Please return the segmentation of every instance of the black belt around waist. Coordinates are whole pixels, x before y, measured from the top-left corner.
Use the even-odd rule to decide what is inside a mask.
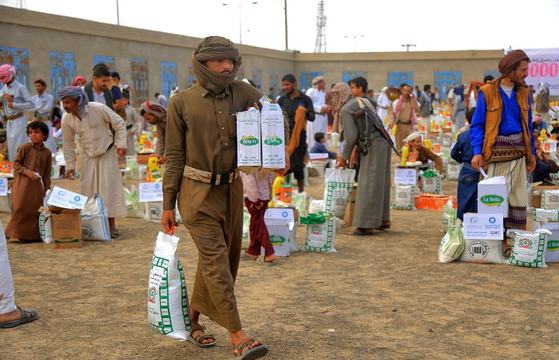
[[[407,125],[411,125],[412,123],[411,119],[410,121],[405,122],[401,121],[397,121],[397,124]]]

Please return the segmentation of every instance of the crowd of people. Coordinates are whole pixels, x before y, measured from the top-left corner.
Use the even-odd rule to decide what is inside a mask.
[[[229,117],[258,103],[263,94],[248,82],[236,78],[243,59],[234,44],[226,39],[215,36],[203,39],[193,51],[192,61],[197,83],[180,94],[176,88],[169,99],[159,93],[139,106],[139,114],[130,102],[130,88],[120,83],[120,76],[101,63],[94,66],[91,81],[78,75],[72,85],[55,89],[62,109],[58,115],[53,97],[46,93],[47,83],[40,78],[34,82],[37,95],[31,97],[29,91],[15,79],[15,68],[9,64],[0,66],[2,116],[6,126],[7,158],[14,162],[13,213],[5,237],[28,241],[39,240],[38,209],[50,185],[52,156],[61,142],[66,166],[66,177],[71,180],[80,172],[80,192],[89,197],[98,192],[105,202],[112,238],[120,236],[114,218],[127,216],[118,158],[136,152],[137,137],[150,125],[155,126],[158,139],[155,150],[158,162],[166,166],[163,182],[163,211],[161,222],[166,232],[179,225],[175,218],[175,205],[199,251],[199,262],[190,301],[192,332],[189,341],[200,347],[216,346],[216,340],[198,321],[202,313],[229,331],[235,354],[241,358],[258,358],[268,353],[268,347],[243,331],[234,290],[240,259],[255,260],[262,264],[273,266],[275,255],[263,223],[273,179],[271,174],[241,174],[237,168],[236,130]],[[337,168],[359,167],[355,212],[350,235],[368,235],[391,228],[390,211],[391,147],[382,131],[392,132],[399,151],[405,144],[421,163],[433,162],[436,170],[442,171],[442,159],[423,145],[422,136],[442,101],[438,88],[425,83],[422,90],[407,84],[383,87],[376,100],[365,77],[359,77],[335,84],[327,92],[324,76],[313,78],[311,90],[300,90],[295,75],[287,74],[282,79],[282,94],[269,93],[283,109],[286,159],[284,168],[275,170],[280,176],[292,172],[300,192],[304,192],[305,168],[309,152],[319,152],[336,159]],[[509,52],[499,63],[500,78],[471,83],[467,93],[465,85],[457,85],[448,93],[449,117],[459,135],[451,157],[464,164],[458,187],[459,218],[474,206],[472,192],[483,166],[491,176],[506,175],[510,183],[508,228],[523,228],[526,220],[526,169],[530,174],[541,162],[542,169],[556,170],[538,150],[538,138],[543,129],[552,134],[559,132],[559,120],[549,118],[548,88],[543,85],[536,98],[524,83],[529,59],[523,51]],[[5,241],[0,241],[0,278],[11,291],[0,300],[0,327],[12,327],[37,319],[38,312],[15,307]],[[362,132],[355,119],[364,116],[363,109],[378,114],[386,129],[373,128],[362,144]],[[247,252],[241,252],[243,204],[252,216],[251,243]],[[328,149],[327,136],[329,124],[342,143],[338,154]],[[531,106],[534,102],[541,112],[532,119]],[[488,111],[495,104],[505,104],[502,111]],[[34,119],[27,119],[23,110],[33,111]],[[259,257],[261,247],[265,248],[265,256]]]

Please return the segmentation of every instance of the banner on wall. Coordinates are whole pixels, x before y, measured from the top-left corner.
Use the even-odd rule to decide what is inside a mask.
[[[539,83],[549,83],[550,96],[559,96],[559,48],[549,48],[547,49],[523,49],[530,58],[531,61],[529,65],[529,75],[525,80],[526,84],[533,85],[536,90]]]

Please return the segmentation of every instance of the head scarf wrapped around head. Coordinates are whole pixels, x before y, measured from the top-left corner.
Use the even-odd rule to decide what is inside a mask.
[[[61,100],[66,97],[69,97],[73,99],[79,99],[79,105],[80,105],[78,113],[81,117],[85,115],[86,106],[89,101],[87,96],[81,87],[75,86],[66,86],[64,87],[60,87],[57,91],[58,96]]]
[[[386,86],[381,89],[381,94],[386,94],[384,93],[388,90],[388,86],[387,88]]]
[[[145,110],[144,111],[153,115],[157,117],[162,121],[165,121],[166,116],[167,112],[166,108],[156,102],[151,102],[147,101],[141,104],[141,110]]]
[[[503,57],[499,63],[498,67],[500,74],[501,72],[501,77],[507,77],[510,73],[518,63],[524,60],[529,61],[529,57],[524,51],[520,50],[513,50]]]
[[[332,90],[333,97],[332,104],[332,111],[334,116],[334,120],[333,124],[332,131],[336,132],[340,134],[340,140],[343,140],[343,127],[341,119],[341,109],[344,104],[352,97],[352,91],[350,87],[347,83],[341,82],[336,84]]]
[[[454,88],[454,94],[457,95],[461,96],[463,102],[465,100],[464,97],[464,89],[461,85]]]
[[[312,85],[315,89],[319,83],[325,79],[324,76],[319,76],[315,77],[312,81]]]
[[[87,84],[87,81],[85,77],[81,76],[76,76],[73,81],[72,84],[72,86],[77,86],[77,82],[80,80],[82,81],[84,85]]]
[[[202,40],[195,49],[191,59],[196,77],[200,85],[214,94],[218,94],[226,88],[236,78],[238,70],[243,62],[238,50],[230,40],[217,36],[211,36]],[[217,73],[209,69],[205,64],[209,60],[220,60],[222,59],[229,59],[233,61],[234,68],[231,73]]]
[[[15,66],[13,66],[8,64],[4,64],[0,66],[0,81],[4,84],[6,84],[15,76],[16,72]]]
[[[421,133],[419,132],[413,132],[404,139],[404,142],[407,144],[411,143],[411,142],[420,137],[421,137]]]

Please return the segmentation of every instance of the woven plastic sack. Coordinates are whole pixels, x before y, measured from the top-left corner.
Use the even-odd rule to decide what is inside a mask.
[[[442,225],[443,231],[447,231],[451,227],[455,226],[456,222],[457,214],[457,210],[453,208],[453,204],[452,199],[450,199],[443,208]]]
[[[353,189],[354,180],[356,171],[352,169],[337,169],[327,168],[325,174],[324,207],[325,212],[342,219],[345,217],[345,213],[352,189]]]
[[[559,207],[559,190],[542,190],[541,193],[541,204],[542,208],[549,210],[552,209],[558,209]]]
[[[455,162],[456,161],[448,161],[446,170],[445,179],[448,180],[453,180],[457,181],[459,177],[460,172],[462,168],[463,164]]]
[[[421,174],[422,188],[422,193],[438,194],[443,195],[441,184],[441,175],[434,170],[428,170]]]
[[[392,209],[409,210],[415,210],[415,185],[392,185]]]
[[[299,193],[298,191],[294,190],[292,194],[292,202],[296,207],[300,216],[307,216],[306,205],[307,193],[305,192]]]
[[[148,221],[159,222],[161,221],[161,219],[163,212],[163,202],[161,201],[159,202],[146,202],[145,205],[145,214],[144,219]]]
[[[539,268],[547,268],[545,260],[545,255],[547,248],[547,236],[551,235],[551,231],[544,229],[539,229],[535,231],[514,231],[514,235],[511,254],[509,259],[509,263],[514,265],[526,267]]]
[[[155,331],[175,339],[186,340],[192,331],[188,300],[187,290],[183,270],[180,261],[176,253],[179,238],[175,236],[159,232],[156,240],[149,277],[147,307],[147,316],[151,328]]]
[[[248,248],[250,244],[250,220],[251,216],[248,212],[244,211],[243,214],[243,222],[242,243],[242,249],[248,249]]]
[[[459,261],[482,263],[486,263],[507,264],[503,256],[502,241],[500,240],[479,240],[465,239],[465,246]]]
[[[460,227],[451,226],[441,241],[438,252],[438,256],[439,262],[444,263],[449,263],[458,260],[464,250],[465,246],[465,241]]]
[[[335,244],[335,217],[328,217],[328,214],[323,222],[315,222],[307,223],[307,233],[304,248],[305,251],[328,253],[336,253]],[[322,215],[322,212],[317,214],[309,214],[309,217]],[[305,218],[301,218],[301,224],[306,223]]]
[[[108,219],[105,206],[103,201],[99,194],[95,193],[94,196],[88,199],[84,207],[80,213],[82,226],[82,238],[85,240],[91,240],[112,241],[110,233]]]

